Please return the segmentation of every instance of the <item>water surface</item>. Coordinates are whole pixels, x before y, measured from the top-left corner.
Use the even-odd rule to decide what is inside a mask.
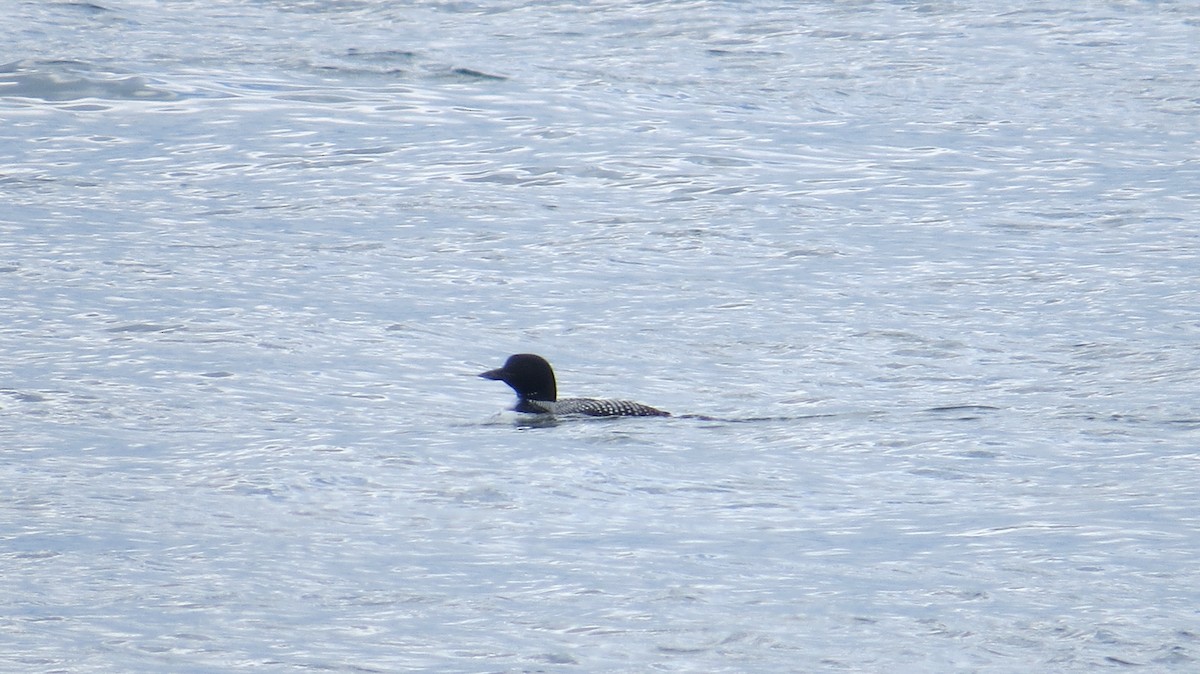
[[[316,3],[7,3],[12,36],[0,49],[0,290],[0,540],[0,627],[9,645],[0,659],[12,671],[981,671],[1089,671],[1118,666],[1190,672],[1197,661],[1199,365],[1197,20],[1185,5],[810,3]],[[677,418],[515,423],[507,388],[472,376],[516,352],[539,352],[556,365],[563,394],[628,397],[676,412]]]

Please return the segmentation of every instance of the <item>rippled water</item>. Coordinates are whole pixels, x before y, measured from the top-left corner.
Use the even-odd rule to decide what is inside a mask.
[[[0,668],[15,671],[1084,671],[1132,664],[1153,671],[1194,671],[1200,632],[1197,371],[1200,367],[1200,110],[1196,14],[1187,3],[655,3],[109,2],[6,2],[10,38],[0,45],[0,290],[0,556]],[[691,418],[568,421],[536,427],[514,422],[508,388],[473,376],[524,350],[555,362],[562,394],[629,397]]]

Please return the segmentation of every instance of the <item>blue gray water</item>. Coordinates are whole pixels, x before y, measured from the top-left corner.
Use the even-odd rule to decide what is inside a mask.
[[[1200,166],[1200,16],[1188,2],[691,2],[685,3],[8,1],[0,70],[0,670],[18,672],[594,672],[873,672],[1196,671],[1200,657]],[[627,397],[693,417],[519,423],[507,387],[472,376],[526,350],[551,359],[563,394]]]

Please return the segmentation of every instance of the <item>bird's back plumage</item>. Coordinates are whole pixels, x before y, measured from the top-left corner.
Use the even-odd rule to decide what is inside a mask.
[[[624,400],[581,398],[568,398],[554,402],[532,401],[534,406],[542,409],[547,413],[558,415],[580,414],[590,416],[670,416],[667,412],[636,402]]]

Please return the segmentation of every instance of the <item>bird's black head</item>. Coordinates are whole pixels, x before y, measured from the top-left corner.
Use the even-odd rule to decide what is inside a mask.
[[[478,376],[488,379],[503,381],[513,389],[520,398],[541,401],[556,401],[556,384],[553,371],[549,363],[540,356],[532,354],[517,354],[509,357],[503,367],[482,373]]]

